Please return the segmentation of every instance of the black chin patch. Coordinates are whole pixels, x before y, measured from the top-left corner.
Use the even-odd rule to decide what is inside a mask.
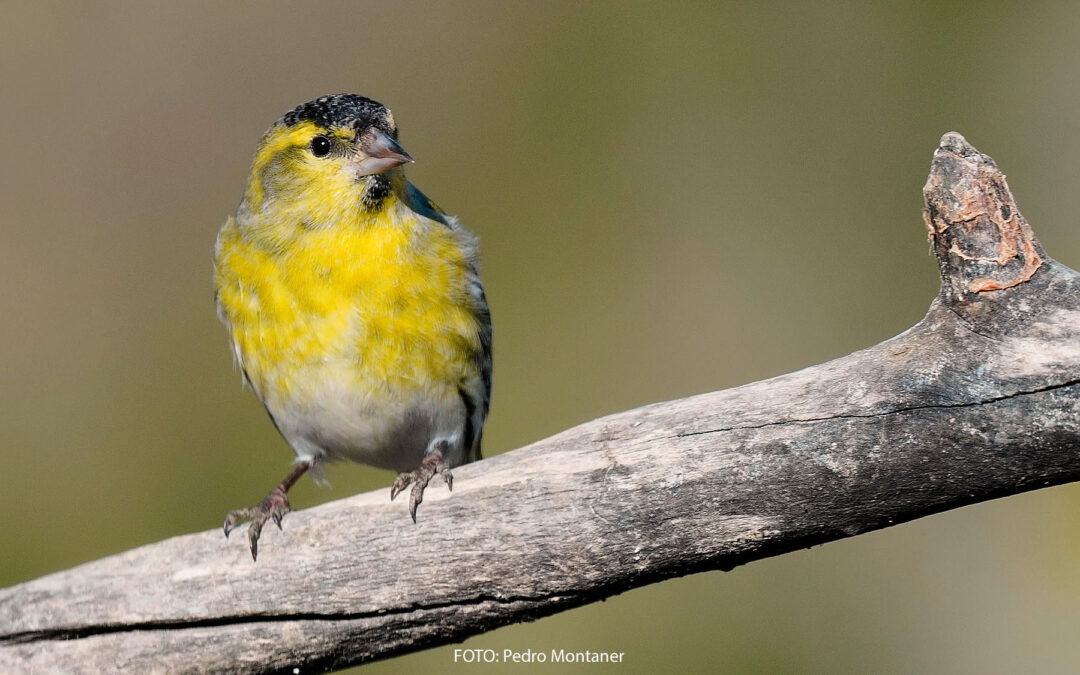
[[[368,210],[373,211],[378,210],[382,203],[391,191],[391,184],[389,178],[384,174],[377,174],[367,177],[367,185],[362,194],[361,201]]]

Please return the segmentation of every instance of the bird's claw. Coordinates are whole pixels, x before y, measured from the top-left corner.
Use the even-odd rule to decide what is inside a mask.
[[[417,507],[423,502],[423,494],[432,477],[437,474],[443,477],[449,489],[452,490],[453,477],[449,467],[444,461],[442,452],[438,449],[425,456],[420,466],[415,470],[398,474],[391,488],[391,501],[411,484],[409,503],[409,512],[414,524],[416,520]]]
[[[257,560],[258,542],[263,527],[267,520],[273,520],[280,530],[282,519],[291,509],[285,490],[279,486],[275,488],[256,506],[232,511],[226,516],[223,526],[224,532],[226,537],[244,521],[250,521],[248,531],[249,544],[253,560]]]

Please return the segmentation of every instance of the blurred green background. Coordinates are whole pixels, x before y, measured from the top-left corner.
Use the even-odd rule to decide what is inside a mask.
[[[0,212],[0,476],[0,587],[177,534],[218,527],[226,510],[257,500],[286,470],[292,456],[235,370],[210,298],[210,249],[217,229],[240,199],[253,148],[266,127],[290,107],[326,92],[355,91],[383,101],[395,111],[413,182],[480,236],[495,329],[495,390],[484,450],[500,453],[608,412],[757,380],[827,360],[890,337],[919,320],[938,288],[920,217],[921,191],[939,135],[954,128],[997,160],[1049,254],[1080,268],[1080,190],[1080,4],[841,3],[810,4],[633,2],[107,3],[5,3],[0,8]],[[735,569],[668,581],[557,616],[475,637],[465,647],[624,651],[623,666],[578,666],[581,672],[960,672],[1065,671],[1080,668],[1080,486],[1066,486],[983,504]],[[332,490],[301,482],[292,502],[300,508],[389,485],[391,474],[354,465],[331,469]],[[372,664],[369,673],[497,670],[454,663],[451,646]]]

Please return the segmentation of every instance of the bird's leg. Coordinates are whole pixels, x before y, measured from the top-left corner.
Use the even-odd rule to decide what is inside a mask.
[[[293,470],[258,504],[252,507],[232,511],[226,516],[223,527],[226,537],[243,521],[249,520],[249,538],[250,548],[253,559],[257,559],[257,545],[263,526],[268,519],[272,519],[281,530],[281,520],[291,509],[287,496],[287,492],[312,465],[312,461],[303,461],[297,463]]]
[[[422,501],[424,491],[432,477],[437,474],[441,475],[447,484],[448,489],[452,490],[453,477],[449,467],[444,460],[444,453],[448,448],[448,441],[440,440],[424,457],[419,467],[412,471],[399,474],[392,485],[391,492],[391,501],[411,483],[413,487],[410,493],[409,506],[409,512],[415,524],[417,507]]]

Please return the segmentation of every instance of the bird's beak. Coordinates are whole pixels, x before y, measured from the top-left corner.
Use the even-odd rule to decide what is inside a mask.
[[[384,132],[374,127],[370,127],[360,135],[358,160],[355,165],[357,175],[364,176],[378,174],[400,165],[414,162],[413,158],[392,138]]]

